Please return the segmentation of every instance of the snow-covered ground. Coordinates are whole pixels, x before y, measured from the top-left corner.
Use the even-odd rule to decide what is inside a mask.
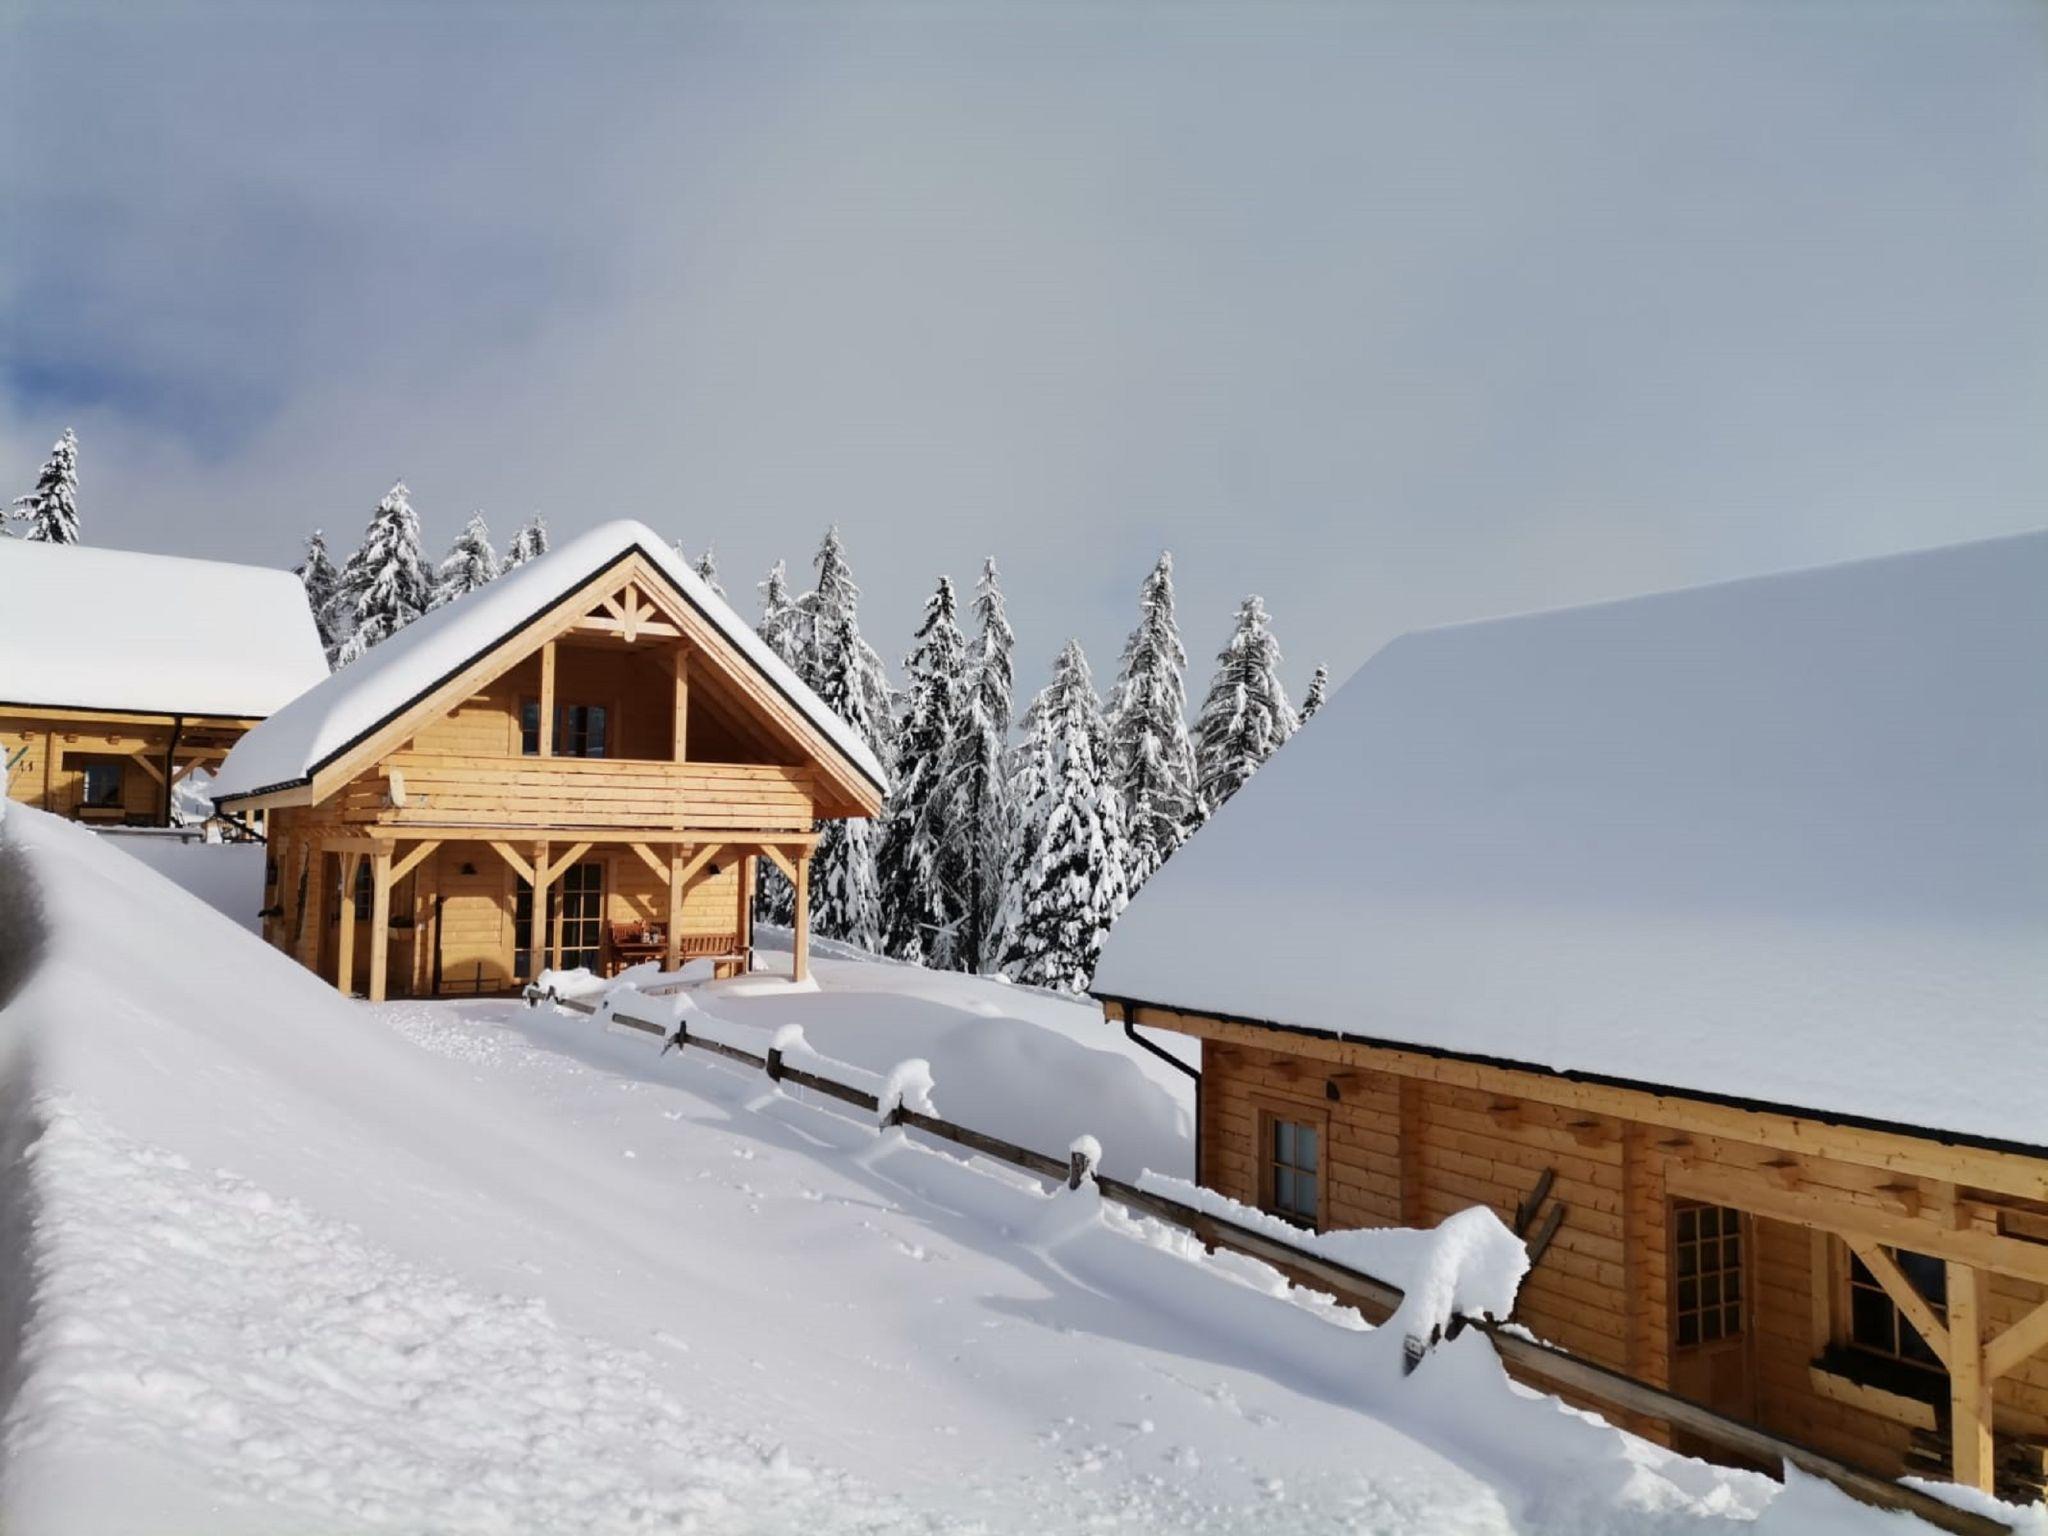
[[[1212,1256],[1164,1229],[892,1133],[697,1053],[663,1055],[648,1037],[506,1002],[353,1004],[88,832],[11,808],[0,827],[0,1317],[0,1377],[11,1389],[0,1523],[9,1533],[514,1532],[1235,1532],[1832,1534],[1910,1528],[1805,1481],[1789,1486],[1680,1459],[1507,1384],[1483,1338],[1468,1333],[1403,1380],[1396,1341],[1244,1260]],[[800,1022],[815,1048],[879,1071],[904,1054],[932,1059],[938,1107],[961,1118],[1015,1116],[1022,1138],[1056,1152],[1077,1116],[1106,1143],[1177,1152],[1178,1076],[1044,995],[858,962],[825,960],[815,994],[744,985],[699,990],[697,1005],[727,1028]]]

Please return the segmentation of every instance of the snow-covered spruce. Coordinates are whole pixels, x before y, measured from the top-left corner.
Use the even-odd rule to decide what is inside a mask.
[[[798,624],[801,616],[797,603],[789,592],[785,562],[778,560],[757,588],[760,595],[760,615],[755,632],[770,650],[802,675],[798,664]],[[788,880],[770,864],[763,860],[756,891],[755,912],[759,921],[787,927],[793,919],[794,891]]]
[[[491,542],[485,518],[480,511],[470,517],[435,574],[431,606],[441,606],[480,588],[496,578],[501,569],[500,560]]]
[[[954,959],[955,967],[985,974],[998,968],[1003,951],[1002,914],[1007,864],[1014,835],[1015,811],[1009,776],[1009,740],[1014,682],[1014,635],[1008,623],[994,559],[985,560],[974,603],[978,629],[961,724],[947,750],[945,777],[958,812],[960,931]]]
[[[1196,727],[1199,801],[1205,818],[1226,802],[1291,735],[1297,724],[1278,671],[1281,655],[1260,596],[1246,597],[1238,610],[1231,637],[1222,652]]]
[[[1028,711],[1019,778],[1021,829],[1011,866],[1008,968],[1019,981],[1077,991],[1087,989],[1106,931],[1128,902],[1127,849],[1120,796],[1106,769],[1107,730],[1086,660],[1079,643],[1070,640],[1060,653],[1051,679]]]
[[[1111,703],[1112,767],[1124,801],[1130,849],[1129,881],[1134,890],[1178,847],[1197,820],[1195,754],[1186,721],[1185,652],[1175,620],[1171,552],[1163,552],[1141,588],[1139,622],[1127,641]]]
[[[695,572],[713,594],[722,599],[726,598],[727,594],[718,579],[714,546],[707,544],[703,553],[694,564]]]
[[[25,537],[31,541],[67,544],[80,542],[78,509],[77,437],[68,427],[53,447],[33,489],[13,502],[12,516],[27,523]]]
[[[340,639],[334,658],[336,665],[346,665],[420,616],[431,604],[434,583],[422,553],[419,523],[404,482],[397,482],[382,499],[370,518],[362,544],[342,569],[332,604]]]
[[[1317,664],[1297,718],[1297,729],[1319,713],[1327,700],[1329,684],[1329,669],[1327,664]]]
[[[878,859],[884,949],[894,957],[955,970],[961,937],[964,826],[957,789],[948,778],[948,752],[962,729],[968,691],[965,645],[957,625],[957,604],[951,580],[942,577],[927,607],[905,667],[907,682],[905,715],[897,735],[896,772],[883,824]]]
[[[304,559],[293,571],[301,581],[321,644],[330,661],[338,648],[339,638],[333,631],[334,600],[341,575],[333,562],[324,538],[324,531],[316,528],[308,539]]]
[[[816,558],[817,587],[802,600],[798,675],[876,755],[888,761],[891,695],[879,657],[861,636],[858,620],[859,587],[853,581],[837,526],[829,529]],[[811,884],[813,929],[819,934],[872,950],[880,947],[881,923],[874,826],[864,818],[828,820],[813,853]]]
[[[550,548],[550,537],[545,519],[537,513],[517,530],[507,550],[503,565],[504,569],[516,568],[548,552]]]

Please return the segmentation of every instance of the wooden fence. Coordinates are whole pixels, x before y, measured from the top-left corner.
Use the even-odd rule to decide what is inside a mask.
[[[2010,1536],[2013,1528],[2003,1521],[1963,1509],[1877,1472],[1841,1460],[1549,1344],[1488,1318],[1459,1317],[1452,1328],[1485,1334],[1501,1358],[1520,1376],[1550,1384],[1617,1412],[1659,1421],[1743,1462],[1788,1465],[1828,1482],[1868,1506],[1911,1513],[1937,1529],[1963,1536]],[[1062,1159],[898,1104],[880,1124],[908,1127],[1073,1188],[1090,1178],[1103,1197],[1189,1232],[1209,1248],[1230,1250],[1271,1263],[1295,1279],[1371,1315],[1386,1316],[1399,1306],[1404,1293],[1388,1282],[1265,1233],[1103,1174],[1076,1153]],[[610,1021],[663,1040],[666,1049],[702,1050],[877,1116],[882,1110],[876,1094],[791,1066],[773,1046],[762,1055],[676,1027],[612,1012]],[[598,1013],[597,1004],[526,988],[529,1003],[545,1001],[586,1015]]]

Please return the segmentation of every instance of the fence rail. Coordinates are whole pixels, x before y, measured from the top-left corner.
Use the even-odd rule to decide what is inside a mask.
[[[1521,1374],[1618,1411],[1660,1422],[1745,1461],[1780,1462],[1831,1484],[1862,1503],[1912,1514],[1935,1528],[1962,1536],[2012,1536],[2010,1524],[1948,1503],[1929,1493],[1736,1419],[1487,1318],[1459,1317],[1452,1327],[1484,1333],[1505,1363]],[[1079,1155],[1058,1158],[898,1104],[883,1123],[911,1128],[1072,1188],[1089,1177],[1103,1197],[1189,1232],[1208,1247],[1230,1250],[1270,1263],[1368,1314],[1390,1314],[1404,1298],[1400,1287],[1270,1235],[1091,1169]],[[883,1106],[875,1094],[787,1064],[773,1046],[759,1055],[716,1039],[612,1011],[609,1021],[665,1041],[663,1049],[701,1050],[879,1116]],[[526,998],[594,1016],[599,1005],[528,986]]]

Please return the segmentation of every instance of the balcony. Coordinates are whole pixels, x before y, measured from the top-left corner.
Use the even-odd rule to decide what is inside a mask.
[[[525,756],[488,758],[403,752],[384,760],[384,774],[361,778],[341,796],[341,815],[347,823],[426,827],[484,827],[533,832],[577,829],[810,831],[813,826],[812,772],[809,768],[769,765]]]

